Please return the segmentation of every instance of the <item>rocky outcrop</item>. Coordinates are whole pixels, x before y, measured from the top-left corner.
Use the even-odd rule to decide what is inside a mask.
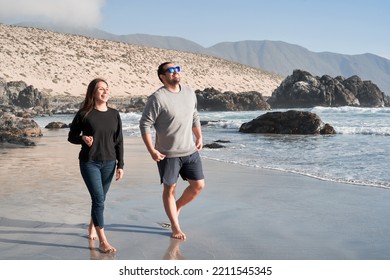
[[[7,82],[3,79],[0,79],[0,111],[9,112],[22,117],[33,117],[39,115],[66,114],[74,114],[79,110],[81,102],[85,99],[83,96],[58,95],[52,96],[42,93],[32,86],[28,86],[24,81],[17,81]],[[139,112],[143,110],[147,100],[147,96],[135,96],[130,98],[118,98],[112,97],[109,102],[110,106],[117,108],[120,112]]]
[[[215,149],[225,148],[225,146],[215,142],[212,143],[208,144],[206,144],[202,147],[204,148],[213,149]]]
[[[48,123],[45,127],[45,128],[50,129],[56,129],[69,128],[69,125],[62,122],[52,122]]]
[[[207,88],[202,91],[198,90],[195,91],[197,98],[198,106],[198,110],[209,111],[241,111],[264,110],[270,110],[270,105],[266,102],[261,93],[254,91],[237,93],[229,92],[221,92],[213,88]]]
[[[10,113],[0,112],[0,143],[7,143],[23,145],[28,146],[34,146],[35,142],[31,140],[31,137],[37,137],[42,136],[42,131],[38,124],[33,120],[26,118],[18,117]]]
[[[384,93],[380,91],[378,87],[370,81],[363,81],[357,76],[353,76],[347,79],[340,77],[333,78],[327,75],[321,77],[313,76],[308,72],[300,70],[294,70],[292,75],[287,77],[278,88],[274,90],[271,97],[266,101],[274,108],[306,108],[318,106],[332,107],[347,106],[374,107],[380,107],[389,106],[389,102],[388,98]]]
[[[371,82],[363,81],[358,76],[353,76],[347,79],[341,77],[333,78],[327,76],[315,77],[304,71],[295,70],[292,76],[287,77],[283,82],[273,93],[272,97],[267,100],[257,91],[235,93],[230,91],[226,92],[221,92],[213,88],[207,88],[202,91],[196,90],[196,94],[199,111],[240,111],[269,110],[273,108],[305,108],[317,106],[353,106],[376,107],[389,106],[389,98]],[[21,81],[6,82],[4,79],[0,79],[0,111],[12,113],[17,116],[30,118],[40,115],[65,114],[73,114],[77,112],[84,97],[80,96],[60,95],[52,96],[43,93]],[[109,105],[124,113],[133,112],[142,112],[149,96],[110,97]]]
[[[109,104],[117,109],[121,112],[125,113],[134,112],[142,112],[146,104],[148,97],[149,96],[132,96],[134,97],[124,98],[112,98],[109,100]]]
[[[24,117],[32,117],[38,115],[47,114],[51,114],[51,108],[50,104],[54,104],[57,105],[55,101],[47,94],[43,93],[39,91],[31,85],[28,86],[24,81],[15,81],[7,82],[3,79],[0,79],[0,101],[2,105],[0,105],[0,111],[13,113],[17,116]],[[72,97],[71,101],[74,102],[75,101],[75,97]]]
[[[337,77],[342,83],[345,87],[347,89],[358,99],[361,107],[386,107],[390,106],[389,97],[384,94],[377,86],[370,81],[362,81],[361,78],[355,75],[347,79],[341,77]]]
[[[310,112],[293,110],[291,110],[284,112],[269,112],[259,116],[255,119],[241,125],[239,132],[248,133],[261,133],[284,134],[335,134],[336,132],[332,126],[323,122],[318,115]]]
[[[0,99],[2,104],[6,104],[13,105],[23,108],[29,108],[39,106],[47,109],[49,102],[49,96],[39,91],[31,85],[29,87],[24,81],[13,81],[8,83],[3,80],[0,80]]]
[[[216,149],[225,148],[226,146],[219,143],[230,143],[230,141],[228,140],[218,140],[211,143],[207,144],[206,144],[202,147],[210,149]]]

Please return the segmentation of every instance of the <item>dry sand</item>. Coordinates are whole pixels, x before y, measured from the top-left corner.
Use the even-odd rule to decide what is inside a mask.
[[[163,226],[167,221],[161,201],[161,193],[156,166],[147,153],[140,138],[125,138],[125,176],[123,181],[113,183],[107,198],[105,216],[107,237],[118,250],[114,255],[102,254],[96,250],[91,250],[86,234],[90,208],[89,196],[79,174],[77,158],[79,147],[66,142],[67,130],[50,131],[44,130],[44,135],[34,148],[0,148],[0,260],[84,260],[95,259],[140,260],[182,259],[193,260],[351,260],[390,259],[390,211],[388,205],[390,194],[388,190],[327,182],[302,176],[235,165],[204,159],[206,187],[199,197],[181,212],[181,225],[187,236],[186,242],[170,239],[170,231]],[[180,180],[178,188],[182,190],[186,185]]]
[[[8,82],[15,81],[24,81],[40,91],[53,95],[84,96],[87,85],[93,78],[102,77],[109,81],[111,93],[115,96],[127,97],[137,95],[149,95],[162,85],[157,76],[157,66],[164,61],[173,61],[179,64],[182,69],[181,75],[184,82],[196,90],[202,90],[212,87],[222,92],[229,91],[238,92],[257,91],[266,96],[270,96],[273,90],[277,88],[284,78],[279,75],[206,55],[202,55],[165,49],[152,48],[105,40],[101,40],[80,36],[51,32],[44,30],[0,24],[0,59],[1,63],[0,76]]]

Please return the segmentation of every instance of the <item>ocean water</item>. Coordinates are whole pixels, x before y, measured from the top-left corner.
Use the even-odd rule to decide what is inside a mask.
[[[201,153],[205,158],[263,169],[270,169],[299,174],[325,180],[390,189],[390,108],[365,108],[343,107],[334,108],[322,107],[316,107],[308,109],[297,109],[305,110],[315,113],[325,122],[333,126],[338,134],[332,135],[278,135],[244,134],[237,131],[243,122],[247,122],[268,111],[220,112],[200,112],[201,120],[210,122],[202,128],[205,145],[218,140],[227,141],[229,143],[220,143],[226,147],[219,149],[203,149]],[[121,115],[125,137],[140,137],[138,126],[141,113],[127,113]],[[56,115],[51,117],[39,117],[34,119],[43,127],[51,121],[63,121],[70,124],[73,115]]]

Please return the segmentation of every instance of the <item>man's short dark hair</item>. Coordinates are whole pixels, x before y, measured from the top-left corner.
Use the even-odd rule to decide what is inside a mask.
[[[165,62],[161,64],[160,64],[157,71],[158,76],[162,74],[165,74],[165,70],[164,67],[168,64],[172,64],[172,62]]]

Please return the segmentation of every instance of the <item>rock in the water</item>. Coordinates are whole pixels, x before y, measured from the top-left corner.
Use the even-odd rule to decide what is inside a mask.
[[[239,131],[245,133],[262,133],[285,134],[334,134],[336,133],[334,129],[331,125],[325,123],[314,113],[304,111],[291,110],[284,112],[269,112],[259,116],[255,119],[241,125]]]

